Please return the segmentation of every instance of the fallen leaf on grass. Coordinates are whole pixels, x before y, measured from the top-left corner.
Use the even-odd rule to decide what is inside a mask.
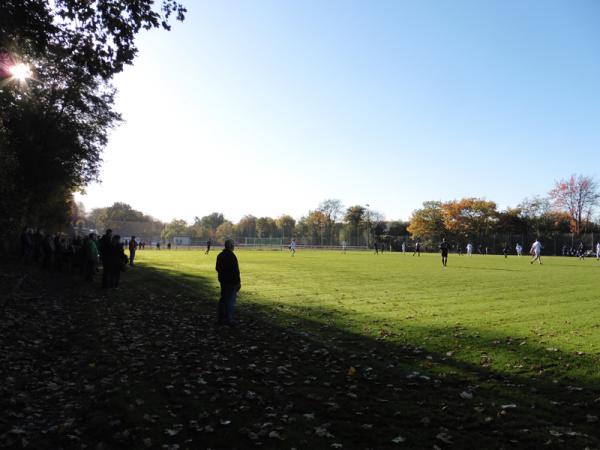
[[[436,438],[441,441],[448,444],[452,444],[452,436],[447,433],[443,432],[436,434]]]

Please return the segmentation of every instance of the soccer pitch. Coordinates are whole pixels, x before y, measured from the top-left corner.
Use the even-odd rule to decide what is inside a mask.
[[[598,381],[600,356],[600,313],[598,306],[600,295],[600,263],[593,259],[542,257],[543,265],[529,263],[530,257],[484,255],[462,256],[451,254],[447,268],[443,268],[438,254],[423,254],[419,257],[410,254],[388,253],[377,255],[370,252],[300,251],[293,257],[286,251],[265,251],[237,250],[243,284],[238,301],[238,315],[250,309],[278,323],[322,336],[323,340],[332,339],[336,345],[352,345],[358,341],[372,340],[373,345],[410,347],[467,364],[509,374],[589,383]],[[218,300],[218,290],[215,269],[216,250],[207,255],[202,251],[138,251],[137,260],[141,266],[151,267],[174,279],[181,289],[194,289],[201,298]]]

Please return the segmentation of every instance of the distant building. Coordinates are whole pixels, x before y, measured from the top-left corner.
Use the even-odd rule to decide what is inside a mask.
[[[173,244],[176,246],[188,246],[192,245],[192,237],[190,236],[175,236],[172,240]]]

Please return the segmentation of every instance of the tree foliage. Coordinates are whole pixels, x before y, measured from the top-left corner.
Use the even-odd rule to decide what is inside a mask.
[[[289,237],[291,236],[294,230],[296,223],[295,219],[289,215],[284,214],[280,216],[276,219],[276,223],[277,227],[282,234],[282,236]]]
[[[136,54],[135,37],[140,30],[159,27],[168,28],[168,18],[174,14],[181,21],[186,10],[175,0],[163,0],[157,7],[152,0],[93,0],[84,2],[77,0],[5,0],[0,3],[0,62],[4,70],[0,71],[0,169],[3,200],[0,204],[0,217],[6,217],[0,224],[7,233],[23,224],[52,227],[68,221],[72,192],[97,179],[102,151],[107,143],[108,133],[121,119],[114,109],[115,90],[111,84],[112,77],[133,61]],[[24,84],[10,78],[5,68],[19,62],[30,64],[34,78]]]
[[[214,212],[210,214],[200,218],[196,217],[194,222],[200,224],[204,230],[208,230],[211,235],[215,233],[217,228],[225,221],[224,215],[222,213]]]
[[[174,219],[165,226],[161,234],[161,239],[165,241],[171,241],[176,236],[184,236],[188,234],[188,225],[186,221],[182,219]]]
[[[356,227],[357,227],[363,222],[365,213],[366,212],[366,208],[360,205],[355,205],[347,208],[344,215],[344,221]]]
[[[269,217],[261,217],[256,220],[256,232],[258,237],[261,238],[267,237],[271,237],[276,233],[277,229],[275,220]]]
[[[238,236],[243,237],[256,237],[256,224],[257,220],[255,216],[251,215],[244,215],[240,220],[237,225],[236,230]]]
[[[495,202],[476,198],[464,198],[457,201],[449,201],[441,205],[444,225],[447,230],[458,235],[465,236],[479,236],[489,234],[493,229],[497,220],[497,208]]]
[[[572,232],[578,234],[584,231],[586,223],[590,221],[595,207],[597,207],[600,201],[600,189],[597,182],[592,177],[572,174],[568,179],[563,179],[556,182],[553,189],[549,193],[549,197],[553,208],[557,211],[567,213],[570,219]]]
[[[444,224],[444,218],[442,206],[442,202],[438,201],[426,201],[421,208],[414,211],[410,219],[410,224],[406,230],[414,236],[427,238],[432,237],[438,237],[442,235],[447,231]]]
[[[232,223],[232,222],[226,220],[217,227],[216,232],[216,237],[219,241],[223,241],[234,236],[234,227]]]

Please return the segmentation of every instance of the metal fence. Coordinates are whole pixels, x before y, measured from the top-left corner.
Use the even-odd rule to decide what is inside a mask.
[[[297,248],[332,249],[341,249],[343,240],[347,240],[347,250],[373,249],[375,241],[387,251],[402,251],[402,243],[406,252],[413,252],[417,240],[411,235],[374,237],[361,230],[357,233],[349,233],[347,229],[339,229],[326,240],[304,236],[295,237]],[[465,252],[467,243],[472,243],[474,253],[502,254],[504,248],[508,249],[509,253],[514,254],[516,245],[521,244],[526,253],[538,235],[534,233],[495,233],[483,236],[461,237],[447,237],[451,250]],[[582,243],[584,251],[595,251],[595,246],[600,240],[600,233],[572,234],[562,234],[554,233],[539,236],[545,255],[575,255]],[[105,228],[112,228],[114,234],[119,234],[126,240],[135,234],[136,240],[145,242],[154,248],[159,241],[164,249],[168,243],[161,238],[162,228],[155,222],[138,222],[112,221],[96,232],[103,233]],[[260,238],[237,236],[234,239],[238,247],[261,249],[286,250],[292,238]],[[441,237],[419,239],[422,252],[438,252]],[[191,238],[183,245],[172,240],[172,248],[205,248],[207,238]],[[221,239],[212,239],[212,246],[216,248],[224,245]]]
[[[486,236],[481,236],[470,238],[448,238],[451,250],[457,252],[466,252],[467,243],[473,244],[473,253],[488,254],[502,254],[505,247],[512,254],[516,253],[517,244],[522,245],[524,253],[528,252],[533,243],[538,237],[543,247],[543,254],[551,255],[574,256],[581,246],[585,252],[595,252],[596,245],[600,240],[600,234],[588,233],[579,235],[573,234],[553,234],[538,236],[531,234],[496,233]],[[411,236],[404,236],[391,238],[392,250],[401,251],[403,241],[407,251],[413,251],[417,240]],[[422,252],[437,252],[442,238],[419,239]]]

